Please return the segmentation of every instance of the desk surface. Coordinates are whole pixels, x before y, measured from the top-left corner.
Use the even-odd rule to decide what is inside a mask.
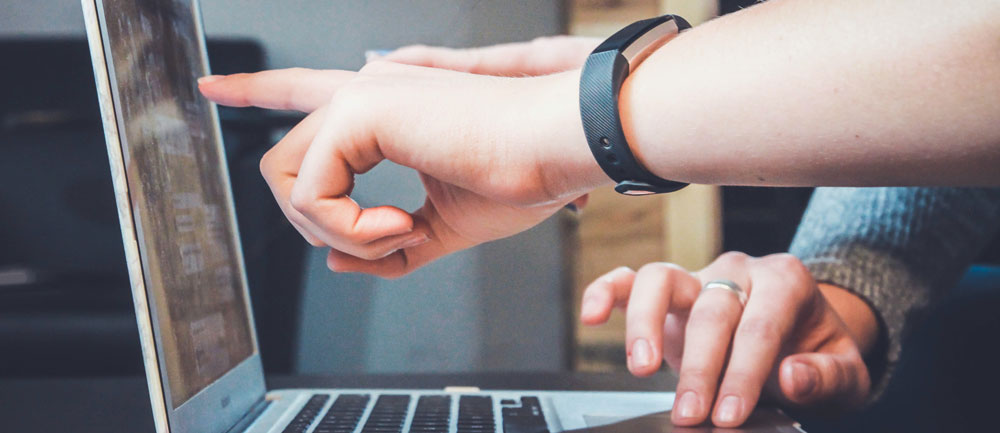
[[[25,433],[44,432],[103,433],[126,432],[149,432],[153,430],[148,396],[144,378],[75,379],[0,379],[0,431]],[[626,374],[545,373],[525,374],[381,375],[337,376],[310,377],[306,376],[276,377],[268,381],[269,389],[314,387],[327,388],[395,388],[432,389],[447,386],[478,386],[484,389],[590,390],[627,391],[660,391],[673,389],[677,381],[672,375],[664,374],[646,379],[638,379]]]

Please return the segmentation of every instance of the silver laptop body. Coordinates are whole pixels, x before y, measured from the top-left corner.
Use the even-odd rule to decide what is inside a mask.
[[[285,432],[529,432],[536,433],[608,428],[612,431],[671,431],[665,411],[673,405],[673,393],[643,393],[446,390],[324,389],[266,390],[255,330],[216,108],[198,93],[196,79],[209,73],[198,0],[82,0],[118,209],[156,431],[162,433]],[[799,431],[785,418],[788,430],[772,427],[762,431]],[[635,420],[645,420],[650,424],[636,427]]]

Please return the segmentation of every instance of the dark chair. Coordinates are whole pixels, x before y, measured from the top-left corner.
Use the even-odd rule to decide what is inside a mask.
[[[142,368],[135,321],[88,48],[84,39],[15,39],[0,41],[0,57],[11,60],[0,73],[0,171],[0,376],[106,375],[141,374]],[[282,216],[258,172],[259,157],[270,147],[274,126],[292,123],[295,118],[269,119],[257,110],[220,110],[259,338],[266,370],[285,373],[291,370],[299,304],[304,243]],[[208,42],[209,56],[217,73],[243,72],[264,69],[264,55],[258,43],[246,39]]]

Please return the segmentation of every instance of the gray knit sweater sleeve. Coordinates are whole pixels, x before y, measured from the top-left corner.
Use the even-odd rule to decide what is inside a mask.
[[[874,307],[883,326],[883,337],[887,343],[881,359],[890,370],[899,356],[901,337],[907,325],[906,320],[953,286],[970,263],[1000,229],[1000,189],[966,188],[819,188],[815,192],[789,251],[804,262],[818,281],[834,284],[859,294]]]

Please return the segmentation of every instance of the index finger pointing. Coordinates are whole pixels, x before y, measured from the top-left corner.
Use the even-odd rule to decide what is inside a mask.
[[[355,76],[354,72],[335,70],[317,70],[301,68],[285,69],[217,76],[202,77],[199,81],[199,89],[209,99],[221,105],[240,107],[252,106],[261,108],[310,112],[328,103],[340,86]]]

